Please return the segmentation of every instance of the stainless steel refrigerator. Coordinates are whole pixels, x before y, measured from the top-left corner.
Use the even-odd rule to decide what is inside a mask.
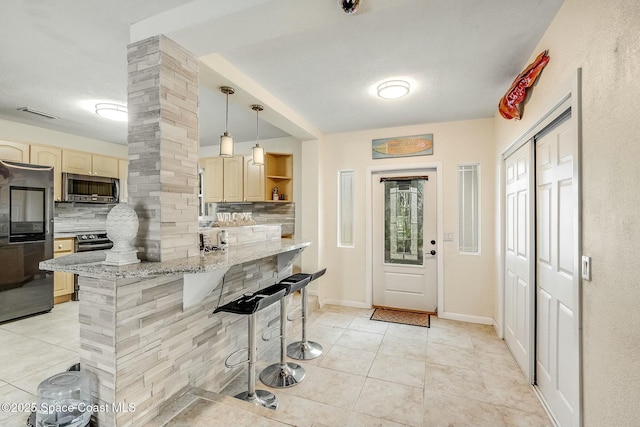
[[[53,167],[24,164],[0,160],[0,322],[51,310],[53,306],[53,273],[39,270],[39,262],[53,257]]]

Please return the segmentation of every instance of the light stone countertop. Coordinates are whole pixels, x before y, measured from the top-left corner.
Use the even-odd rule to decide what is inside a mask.
[[[71,273],[94,278],[130,278],[163,275],[190,273],[205,273],[264,258],[304,248],[310,245],[310,242],[292,239],[282,239],[256,243],[232,246],[223,250],[211,252],[201,256],[161,262],[143,262],[120,267],[101,264],[106,258],[106,251],[92,251],[76,253],[43,261],[38,265],[41,270]]]

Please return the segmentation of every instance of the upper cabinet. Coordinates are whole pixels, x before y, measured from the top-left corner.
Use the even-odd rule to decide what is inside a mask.
[[[273,201],[273,193],[275,186],[278,189],[279,201],[284,202],[291,202],[293,194],[293,155],[286,153],[265,153],[265,163],[264,167],[265,185],[265,200]]]
[[[253,156],[244,156],[244,197],[245,201],[265,201],[264,184],[264,165],[253,165]]]
[[[70,173],[118,178],[119,177],[118,168],[118,159],[116,158],[83,152],[68,150],[64,150],[62,157],[62,171]]]
[[[5,160],[24,163],[29,163],[29,144],[19,143],[7,141],[0,141],[0,159]]]
[[[90,153],[68,150],[64,150],[62,162],[62,170],[63,172],[87,175],[93,175],[92,166],[92,154]]]
[[[235,156],[228,158],[224,158],[223,165],[224,163],[224,175],[223,184],[224,202],[239,202],[244,201],[243,182],[244,160],[244,156]]]
[[[200,159],[200,165],[203,170],[204,177],[203,182],[204,202],[240,202],[244,201],[243,181],[244,161],[244,156],[235,156],[230,158],[214,157]]]
[[[119,159],[100,155],[95,155],[95,153],[92,157],[92,166],[94,175],[106,177],[119,178],[119,172],[118,167]]]
[[[214,202],[212,203],[222,202],[224,198],[223,189],[223,179],[224,175],[223,166],[223,158],[219,157],[212,157],[210,158],[206,158],[200,159],[200,165],[203,171],[203,183],[202,188],[204,196],[204,202]]]
[[[34,164],[54,167],[54,201],[61,201],[61,189],[62,185],[61,181],[62,159],[62,150],[54,147],[31,145],[30,150],[30,163]]]

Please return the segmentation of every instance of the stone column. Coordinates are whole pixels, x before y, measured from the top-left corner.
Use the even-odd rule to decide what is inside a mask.
[[[137,244],[140,258],[149,261],[165,261],[199,255],[199,245],[197,236],[198,224],[198,87],[199,62],[196,56],[187,51],[165,36],[159,35],[128,45],[128,99],[129,121],[128,133],[129,163],[128,194],[130,203],[137,212],[140,223]]]

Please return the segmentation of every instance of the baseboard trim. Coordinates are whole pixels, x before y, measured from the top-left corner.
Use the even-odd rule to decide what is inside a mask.
[[[320,307],[321,307],[327,304],[342,306],[367,309],[372,308],[365,303],[360,301],[341,300],[326,298],[320,301]]]
[[[504,338],[502,334],[502,331],[499,325],[495,319],[493,319],[493,323],[492,323],[494,330],[499,338],[502,339]]]
[[[462,321],[472,323],[490,325],[495,325],[495,322],[493,318],[480,316],[476,316],[457,313],[447,312],[438,312],[438,318],[452,320]]]

